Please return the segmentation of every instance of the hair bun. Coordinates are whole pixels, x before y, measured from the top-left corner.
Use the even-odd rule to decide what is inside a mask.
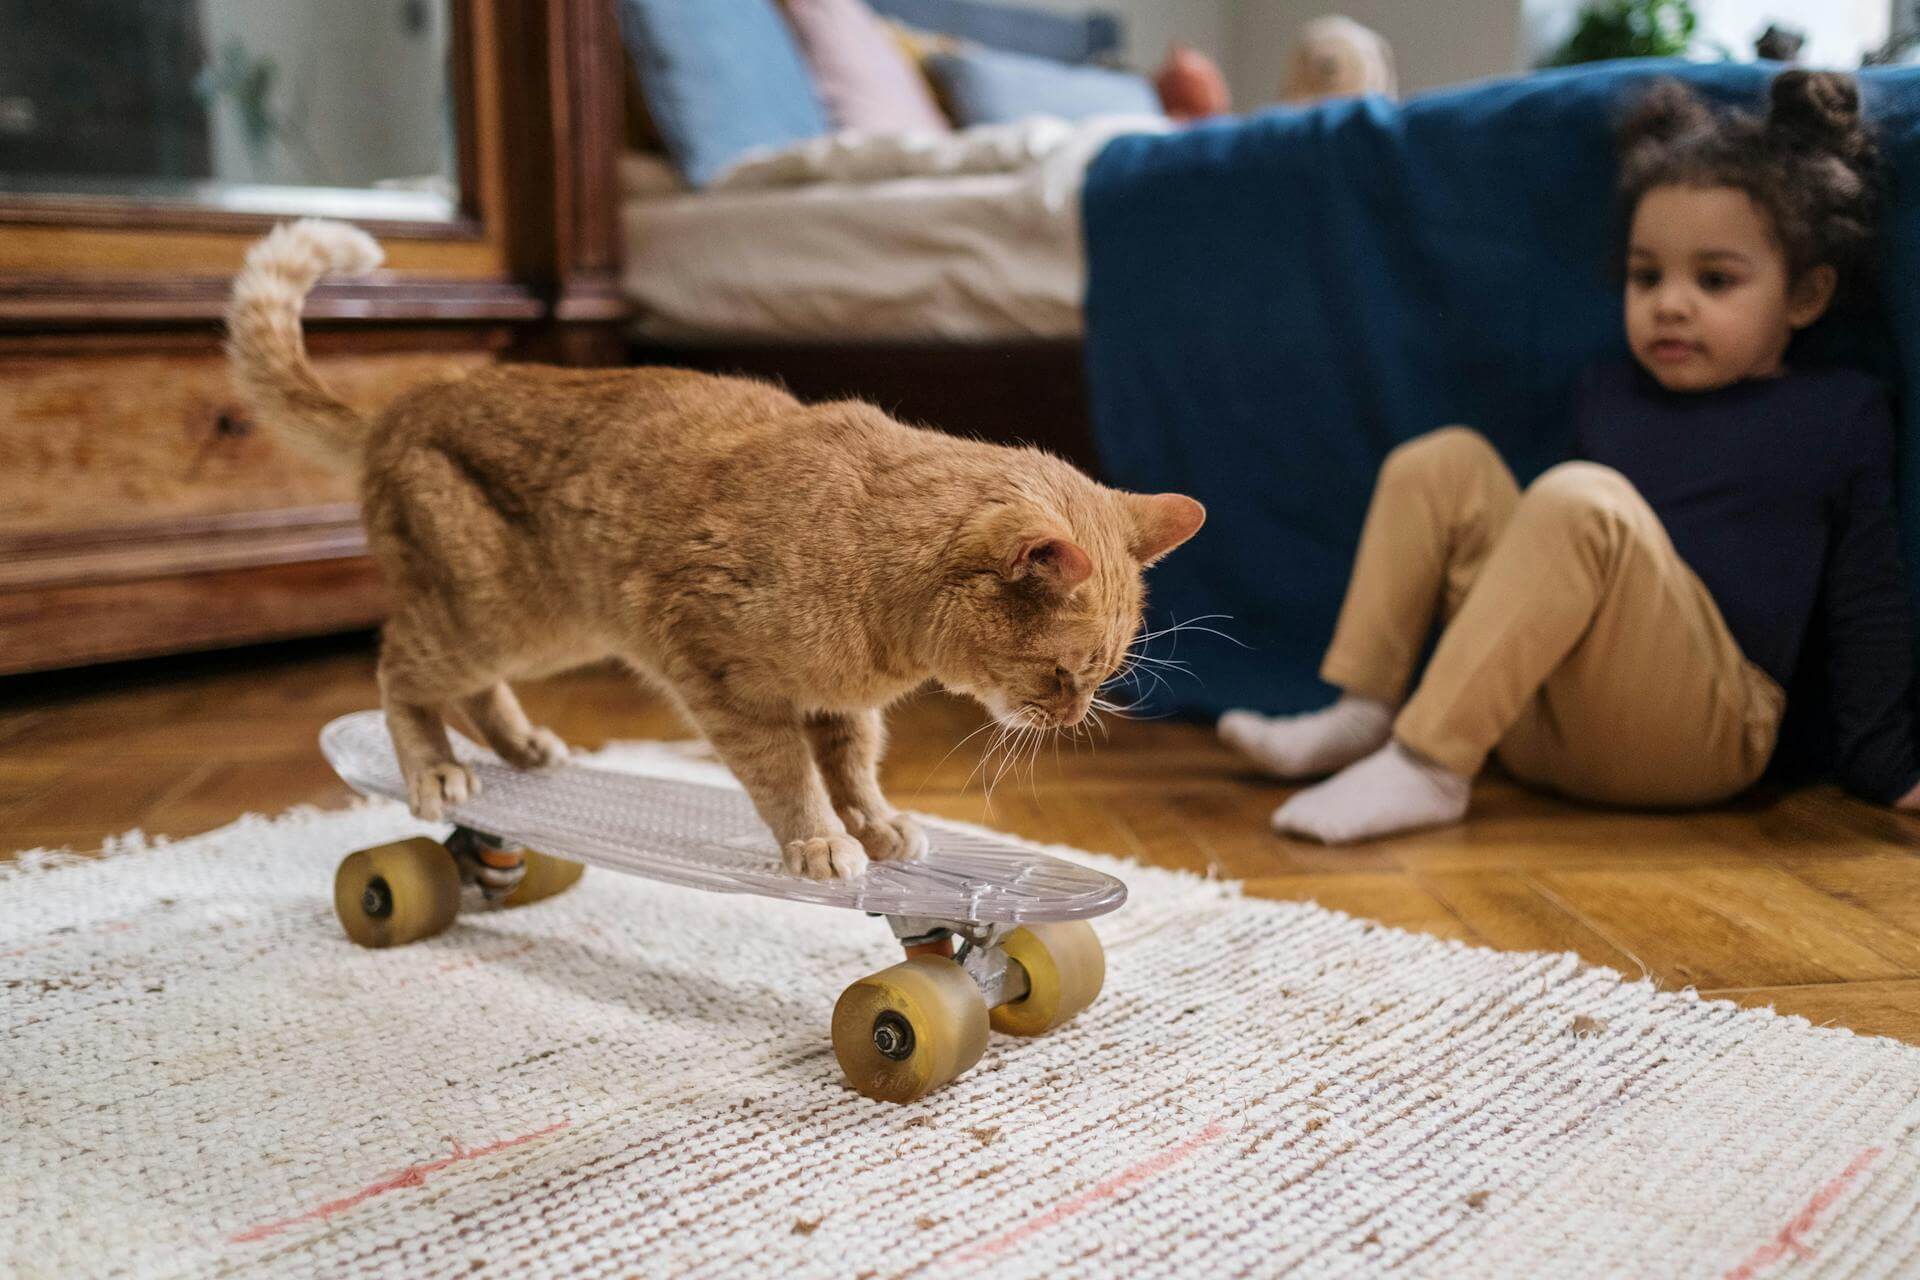
[[[1796,70],[1782,72],[1773,80],[1767,130],[1777,138],[1794,147],[1831,153],[1851,162],[1867,157],[1872,147],[1861,116],[1859,91],[1853,78],[1842,73]]]
[[[1680,81],[1668,79],[1655,82],[1640,99],[1620,128],[1617,141],[1622,153],[1645,143],[1666,143],[1689,133],[1709,127],[1712,122],[1711,109],[1690,89]]]

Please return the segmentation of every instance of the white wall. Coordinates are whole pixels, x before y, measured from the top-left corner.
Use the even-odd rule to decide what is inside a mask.
[[[1218,45],[1201,45],[1217,58],[1229,77],[1239,109],[1252,109],[1275,99],[1297,31],[1308,21],[1328,13],[1342,13],[1380,32],[1393,46],[1403,93],[1526,70],[1564,39],[1583,0],[1225,0],[1226,38]],[[1694,0],[1702,37],[1723,43],[1737,59],[1752,59],[1753,41],[1771,21],[1804,31],[1810,39],[1801,59],[1811,65],[1857,68],[1862,52],[1885,41],[1896,2],[1904,6],[1909,0]],[[1130,8],[1178,12],[1191,6],[1171,0],[1165,6],[1134,0]],[[1127,8],[1111,1],[1104,7]]]
[[[1752,60],[1755,41],[1771,22],[1803,33],[1809,38],[1799,60],[1806,65],[1850,69],[1859,67],[1862,53],[1886,41],[1894,11],[1894,0],[1693,0],[1699,23],[1696,34],[1704,43],[1716,42],[1738,60]],[[1530,63],[1547,54],[1565,37],[1581,4],[1578,0],[1524,0],[1525,46]]]
[[[1306,22],[1329,13],[1341,13],[1378,31],[1392,45],[1403,94],[1512,71],[1522,66],[1520,0],[1238,0],[1232,34],[1233,55],[1226,64],[1238,107],[1249,109],[1276,100],[1296,34]]]
[[[1226,70],[1224,51],[1231,42],[1232,14],[1237,0],[1018,0],[1022,6],[1078,14],[1093,10],[1117,14],[1122,19],[1127,42],[1123,55],[1129,64],[1150,74],[1158,69],[1172,40],[1181,40],[1213,56]]]
[[[1505,72],[1517,66],[1520,0],[1016,0],[1023,6],[1075,13],[1096,9],[1118,14],[1126,26],[1128,63],[1150,73],[1158,68],[1171,41],[1181,39],[1216,59],[1229,80],[1237,110],[1255,109],[1275,100],[1295,34],[1305,22],[1328,13],[1341,12],[1380,31],[1393,43],[1403,88],[1419,89]],[[1569,3],[1565,0],[1530,0],[1534,3]]]
[[[1799,60],[1807,65],[1857,69],[1863,52],[1884,42],[1889,32],[1892,8],[1887,0],[1695,0],[1701,20],[1699,35],[1726,45],[1740,59],[1752,58],[1754,42],[1771,22],[1805,33],[1809,38]]]

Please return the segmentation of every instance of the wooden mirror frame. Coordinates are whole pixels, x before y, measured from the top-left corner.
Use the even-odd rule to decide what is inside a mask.
[[[518,322],[532,351],[560,359],[617,359],[617,333],[586,334],[579,329],[613,329],[626,312],[619,293],[615,168],[622,117],[623,56],[610,0],[452,0],[461,200],[455,217],[446,221],[376,221],[363,224],[381,238],[388,252],[387,270],[372,280],[322,285],[311,298],[308,315],[317,320]],[[0,331],[106,325],[203,325],[217,318],[245,247],[282,216],[114,198],[0,195]]]
[[[46,521],[8,518],[8,492],[0,492],[0,676],[370,626],[385,613],[385,597],[365,547],[349,480],[305,473],[257,439],[232,399],[221,354],[221,310],[245,251],[275,217],[147,204],[0,197],[0,426],[19,466],[0,478],[16,495],[53,485],[64,514]],[[611,0],[454,0],[463,214],[451,222],[373,224],[389,255],[386,268],[369,279],[322,283],[306,306],[309,350],[344,397],[355,385],[375,403],[429,376],[509,358],[596,365],[625,362],[615,167],[623,122],[624,60]],[[217,460],[236,487],[223,491],[200,470]]]

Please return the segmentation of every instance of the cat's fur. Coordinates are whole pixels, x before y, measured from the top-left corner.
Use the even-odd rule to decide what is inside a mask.
[[[880,793],[883,707],[932,678],[977,698],[999,717],[1041,727],[1077,724],[1098,687],[1122,665],[1141,621],[1142,568],[1195,533],[1205,513],[1190,497],[1118,493],[1039,450],[999,447],[905,426],[857,401],[807,406],[768,384],[662,369],[579,371],[513,364],[406,392],[369,424],[323,389],[306,358],[298,313],[321,275],[370,271],[381,259],[373,240],[344,225],[305,221],[279,227],[251,250],[228,309],[229,352],[238,386],[261,421],[326,459],[359,468],[368,541],[392,594],[378,668],[383,703],[416,814],[432,819],[473,793],[474,777],[452,758],[442,716],[462,717],[507,761],[534,768],[565,758],[559,738],[530,724],[506,681],[615,656],[662,684],[742,781],[795,871],[815,877],[858,875],[868,858],[912,857],[926,847],[924,835]]]

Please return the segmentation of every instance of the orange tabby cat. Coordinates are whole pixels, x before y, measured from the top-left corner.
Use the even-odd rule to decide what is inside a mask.
[[[788,870],[817,878],[857,876],[871,858],[911,858],[925,849],[924,833],[885,799],[877,782],[885,705],[932,679],[977,698],[1001,721],[1043,728],[1078,724],[1098,688],[1122,666],[1141,619],[1143,568],[1197,532],[1205,511],[1188,496],[1118,493],[1039,450],[1001,447],[904,426],[862,402],[805,405],[768,384],[662,369],[579,371],[513,364],[408,391],[369,424],[320,386],[306,357],[298,313],[321,275],[372,271],[381,252],[366,234],[342,224],[304,221],[279,227],[250,251],[227,314],[235,381],[260,420],[328,460],[359,468],[368,541],[391,589],[378,673],[385,711],[415,814],[433,820],[474,793],[476,779],[452,755],[443,716],[458,712],[509,762],[534,769],[565,758],[561,740],[529,722],[506,681],[615,656],[661,684],[741,780],[782,847]]]

